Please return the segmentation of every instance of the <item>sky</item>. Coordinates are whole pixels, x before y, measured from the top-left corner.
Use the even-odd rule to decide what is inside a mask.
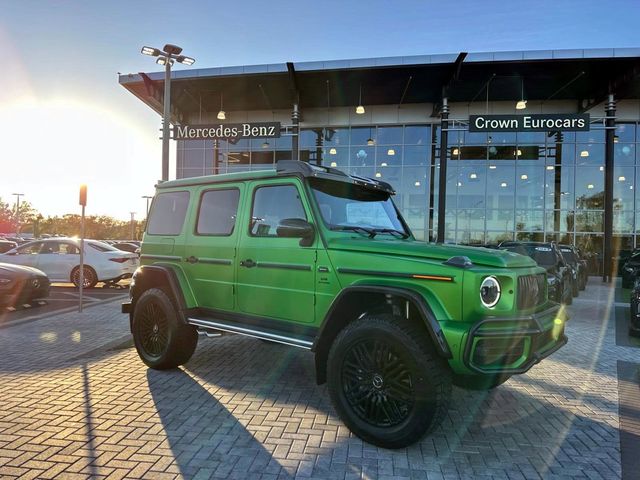
[[[159,71],[152,58],[139,54],[143,44],[162,48],[167,42],[182,46],[184,54],[196,58],[195,68],[354,58],[466,52],[579,48],[640,47],[637,29],[640,22],[640,1],[634,0],[441,1],[324,0],[245,1],[83,0],[0,0],[0,45],[3,51],[0,81],[0,199],[14,203],[13,193],[22,193],[44,216],[78,212],[78,185],[88,184],[88,215],[104,214],[127,220],[134,211],[137,219],[144,217],[145,201],[140,196],[152,194],[161,172],[160,117],[118,84],[117,72],[128,73]]]

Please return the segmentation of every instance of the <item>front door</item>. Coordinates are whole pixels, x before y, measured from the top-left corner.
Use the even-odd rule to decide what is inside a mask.
[[[37,262],[35,266],[47,274],[51,281],[70,281],[71,271],[76,265],[79,265],[79,248],[69,242],[51,241],[46,241],[37,256]]]
[[[188,223],[195,226],[192,231],[187,232],[187,240],[185,244],[185,260],[184,269],[197,300],[199,306],[213,309],[232,310],[235,306],[233,289],[238,231],[236,220],[238,209],[241,199],[242,184],[234,185],[225,184],[211,188],[207,187],[198,192],[198,208],[193,210],[194,220]]]
[[[308,324],[314,323],[314,293],[316,249],[319,240],[317,234],[311,246],[300,246],[300,239],[278,237],[277,228],[282,219],[295,218],[304,219],[312,223],[309,206],[303,194],[302,186],[297,179],[283,180],[278,179],[270,182],[251,183],[248,193],[252,196],[246,200],[251,202],[249,208],[251,217],[242,229],[238,253],[237,280],[239,310],[244,313]]]
[[[20,265],[32,267],[36,267],[37,260],[39,252],[43,245],[43,242],[31,242],[16,249],[16,254],[10,257],[10,263]]]

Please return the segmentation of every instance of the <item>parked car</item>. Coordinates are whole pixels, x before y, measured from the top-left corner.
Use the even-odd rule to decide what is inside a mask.
[[[588,272],[586,263],[579,255],[574,246],[570,245],[560,244],[558,246],[564,258],[576,271],[576,286],[578,290],[585,290],[588,278]],[[574,291],[574,296],[578,295],[578,291]]]
[[[551,242],[523,242],[509,241],[500,243],[500,248],[531,257],[537,264],[545,269],[547,273],[547,278],[548,294],[549,298],[559,303],[567,305],[571,305],[573,300],[573,276],[572,269],[566,262],[555,243]]]
[[[37,268],[45,272],[51,282],[71,282],[78,287],[80,283],[79,256],[80,240],[73,238],[51,238],[27,243],[0,255],[0,262],[29,266]],[[101,242],[93,240],[85,240],[84,257],[85,266],[83,288],[92,288],[98,281],[111,282],[116,282],[122,279],[131,277],[138,265],[138,255],[122,251]]]
[[[629,325],[629,335],[636,337],[640,337],[640,277],[636,277],[631,292]]]
[[[111,245],[119,250],[134,253],[139,249],[139,246],[132,243],[126,242],[119,242]]]
[[[45,298],[49,296],[50,283],[45,273],[37,269],[29,267],[15,265],[4,263],[0,263],[0,306],[14,306]]]
[[[17,243],[12,241],[1,239],[0,240],[0,253],[3,253],[16,247],[17,247]]]
[[[328,391],[337,412],[349,429],[364,440],[386,448],[400,448],[415,442],[441,422],[449,406],[452,382],[468,389],[491,389],[515,374],[523,373],[566,344],[563,311],[546,297],[546,271],[529,258],[504,251],[427,243],[416,240],[393,201],[393,186],[381,181],[348,175],[340,171],[296,161],[280,161],[276,169],[169,181],[158,184],[142,245],[142,266],[136,272],[122,313],[129,313],[134,343],[142,362],[154,369],[172,369],[190,360],[200,334],[235,333],[314,351],[317,383],[328,383]]]
[[[635,279],[638,278],[640,271],[640,250],[636,250],[627,260],[621,270],[622,282],[622,288],[631,288],[634,284]]]

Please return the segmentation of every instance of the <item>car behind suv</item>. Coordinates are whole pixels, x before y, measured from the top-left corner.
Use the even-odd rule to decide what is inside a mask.
[[[528,369],[567,343],[560,306],[547,300],[546,272],[528,257],[504,251],[417,242],[392,200],[393,188],[385,182],[345,174],[337,170],[291,161],[280,161],[277,169],[175,180],[158,185],[149,216],[141,252],[142,265],[133,276],[129,302],[123,304],[123,313],[129,313],[135,346],[143,362],[155,369],[173,368],[187,362],[195,350],[198,334],[236,333],[313,351],[318,384],[327,382],[329,394],[339,416],[354,433],[370,443],[396,449],[416,441],[441,421],[448,407],[452,382],[466,388],[491,388]]]

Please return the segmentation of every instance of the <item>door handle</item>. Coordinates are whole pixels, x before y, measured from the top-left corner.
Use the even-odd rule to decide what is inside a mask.
[[[197,263],[199,260],[198,258],[194,256],[191,256],[185,259],[188,263],[193,264]]]
[[[251,268],[256,266],[258,264],[251,259],[247,259],[240,262],[240,266],[246,267],[247,268]]]

